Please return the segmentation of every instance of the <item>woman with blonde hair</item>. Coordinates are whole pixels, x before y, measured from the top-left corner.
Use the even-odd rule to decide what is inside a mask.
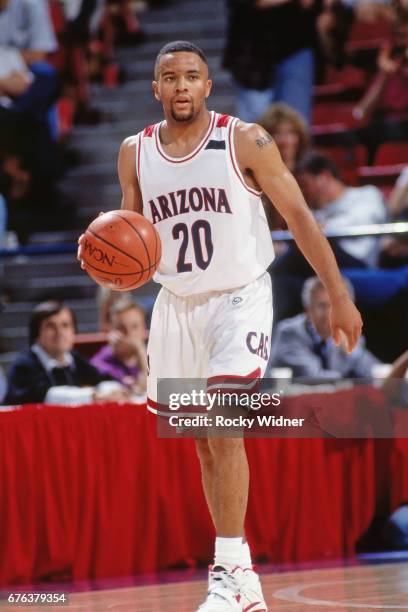
[[[310,141],[310,137],[307,125],[300,114],[285,103],[275,103],[270,106],[258,121],[273,137],[284,161],[290,171],[293,171],[297,162],[309,147]]]
[[[292,173],[297,163],[309,147],[310,141],[310,137],[307,125],[300,114],[285,103],[275,103],[270,105],[266,111],[260,118],[258,122],[274,139],[284,162]],[[280,229],[286,229],[286,224],[283,218],[263,196],[265,212],[271,230]],[[275,243],[275,250],[278,254],[286,246],[282,243]]]

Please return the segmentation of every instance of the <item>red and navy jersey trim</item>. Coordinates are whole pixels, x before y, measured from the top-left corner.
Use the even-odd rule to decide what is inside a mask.
[[[142,134],[143,137],[152,137],[154,132],[155,124],[151,124],[151,125],[145,127]]]
[[[232,375],[219,375],[208,378],[207,383],[207,392],[211,393],[222,392],[235,393],[239,394],[241,393],[245,394],[252,393],[258,390],[260,385],[261,372],[261,368],[259,367],[245,376]]]
[[[218,128],[227,127],[229,122],[231,118],[231,116],[224,114],[219,116],[217,121],[216,126]]]
[[[166,161],[177,164],[183,163],[189,161],[195,157],[204,148],[208,141],[213,130],[215,122],[216,117],[216,113],[212,112],[212,115],[208,129],[203,139],[193,152],[186,156],[182,158],[176,158],[170,157],[164,153],[161,147],[159,137],[160,124],[158,124],[154,132],[155,136],[156,146],[159,153]]]

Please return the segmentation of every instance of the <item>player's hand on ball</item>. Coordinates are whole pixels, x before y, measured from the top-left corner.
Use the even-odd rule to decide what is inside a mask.
[[[83,248],[84,248],[85,233],[82,233],[78,239],[77,259],[80,263],[82,269],[86,269],[84,263],[82,259]],[[104,214],[106,214],[104,212],[100,212],[99,211],[98,216],[99,217]]]
[[[352,352],[356,346],[361,335],[362,331],[363,322],[360,314],[353,302],[349,297],[342,297],[338,302],[332,303],[331,310],[331,326],[332,334],[335,344],[340,347],[345,347],[348,353]]]
[[[128,291],[146,284],[154,275],[159,265],[161,256],[161,244],[160,237],[152,222],[142,215],[133,211],[120,209],[101,213],[89,226],[79,240],[78,256],[81,266],[92,279],[100,285],[108,289],[118,291]]]
[[[77,259],[80,263],[82,269],[86,269],[82,260],[83,244],[85,238],[85,234],[81,234],[81,235],[78,239]]]

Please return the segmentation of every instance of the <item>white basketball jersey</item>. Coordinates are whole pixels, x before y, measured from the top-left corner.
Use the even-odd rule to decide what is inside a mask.
[[[172,158],[164,151],[160,141],[160,123],[148,127],[137,135],[136,170],[143,201],[143,213],[154,225],[160,236],[162,244],[162,259],[154,279],[176,295],[183,296],[217,290],[225,290],[243,286],[262,276],[274,257],[270,233],[261,200],[261,193],[247,186],[237,163],[234,147],[234,130],[238,119],[225,115],[220,115],[212,111],[207,133],[194,151],[182,158]]]

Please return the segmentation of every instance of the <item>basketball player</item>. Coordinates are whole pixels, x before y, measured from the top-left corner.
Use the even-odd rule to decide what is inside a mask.
[[[273,258],[272,243],[261,201],[263,191],[286,220],[300,248],[326,287],[331,300],[331,329],[336,343],[345,334],[350,352],[361,334],[362,321],[343,283],[332,252],[309,210],[293,177],[283,163],[271,136],[258,125],[244,123],[235,118],[207,110],[206,101],[211,91],[207,61],[202,51],[190,42],[178,41],[167,45],[157,55],[153,85],[154,96],[163,106],[164,120],[125,140],[120,148],[118,168],[123,194],[122,207],[145,215],[154,225],[161,237],[163,254],[155,279],[163,285],[153,311],[148,349],[149,360],[148,407],[157,410],[157,378],[203,378],[209,385],[223,377],[262,377],[267,363],[272,323],[272,299],[270,277],[266,271]],[[257,574],[253,571],[249,548],[244,537],[244,525],[248,496],[249,474],[243,438],[208,437],[195,440],[201,466],[204,492],[216,530],[215,559],[210,571],[207,599],[199,608],[200,612],[265,612],[267,608]]]

